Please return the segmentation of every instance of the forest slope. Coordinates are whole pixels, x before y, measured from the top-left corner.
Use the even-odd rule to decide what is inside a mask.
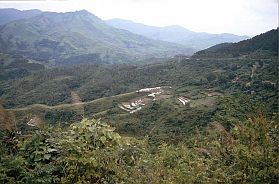
[[[109,26],[99,18],[85,10],[80,10],[82,11],[63,13],[44,12],[34,17],[26,19],[22,19],[10,22],[0,27],[0,51],[4,53],[17,54],[51,65],[62,65],[88,63],[114,63],[133,62],[148,58],[157,57],[161,58],[171,56],[178,54],[193,54],[193,49],[180,45],[161,41],[157,41]]]
[[[262,57],[276,56],[278,56],[278,28],[277,28],[261,34],[254,37],[250,39],[242,41],[237,43],[228,44],[223,44],[217,45],[212,47],[198,52],[194,54],[193,58],[199,58],[220,57],[237,57],[250,55],[249,57],[259,58]]]

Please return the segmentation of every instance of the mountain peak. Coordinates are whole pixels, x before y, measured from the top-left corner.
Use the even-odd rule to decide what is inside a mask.
[[[92,14],[90,12],[84,9],[80,10],[76,11],[76,12],[86,14]]]
[[[91,15],[95,16],[95,15],[88,11],[84,9],[80,10],[77,11],[71,13],[73,13],[81,15],[87,15],[85,16]]]
[[[81,10],[80,10],[73,12],[68,12],[65,14],[70,14],[75,15],[79,17],[83,17],[84,19],[84,17],[88,18],[93,19],[96,21],[101,21],[101,19],[92,13],[84,9]]]

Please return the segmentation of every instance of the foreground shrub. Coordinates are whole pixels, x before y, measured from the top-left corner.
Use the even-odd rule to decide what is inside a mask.
[[[196,134],[186,143],[175,146],[169,145],[161,145],[154,154],[150,152],[147,142],[121,136],[114,132],[114,128],[102,123],[98,120],[91,120],[85,119],[66,128],[50,128],[42,131],[38,131],[31,136],[17,137],[1,139],[0,183],[136,183],[150,183],[154,184],[171,183],[277,183],[278,179],[278,129],[276,121],[271,121],[261,116],[237,124],[228,132],[219,122],[212,123],[205,134]],[[10,147],[4,145],[11,145],[17,149],[10,153]],[[8,144],[4,140],[9,140]]]

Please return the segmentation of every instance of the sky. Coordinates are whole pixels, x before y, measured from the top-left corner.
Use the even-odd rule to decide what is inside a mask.
[[[20,1],[12,0],[8,1],[0,0],[0,8],[14,8],[22,10],[33,9],[40,9],[44,11],[65,12],[85,9],[89,11],[104,20],[115,18],[127,19],[136,22],[154,26],[160,26],[179,25],[191,30],[199,32],[218,33],[229,33],[252,36],[259,34],[278,27],[278,0],[38,0]]]

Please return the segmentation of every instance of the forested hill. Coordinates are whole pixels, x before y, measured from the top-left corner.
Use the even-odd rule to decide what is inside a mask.
[[[230,43],[220,44],[204,50],[198,52],[194,54],[193,58],[219,57],[237,57],[245,55],[257,55],[255,56],[259,57],[262,55],[266,56],[266,54],[269,55],[278,55],[278,28],[256,36],[250,39],[246,40],[236,43]],[[264,52],[265,54],[262,53]]]
[[[46,63],[47,62],[54,64],[72,64],[104,62],[109,63],[115,63],[137,61],[143,59],[155,57],[164,57],[173,56],[177,54],[192,54],[193,50],[181,45],[161,41],[157,41],[109,26],[103,21],[94,15],[85,10],[80,11],[63,13],[44,12],[36,16],[29,18],[12,21],[0,27],[0,52],[5,53],[22,55],[28,58]]]

